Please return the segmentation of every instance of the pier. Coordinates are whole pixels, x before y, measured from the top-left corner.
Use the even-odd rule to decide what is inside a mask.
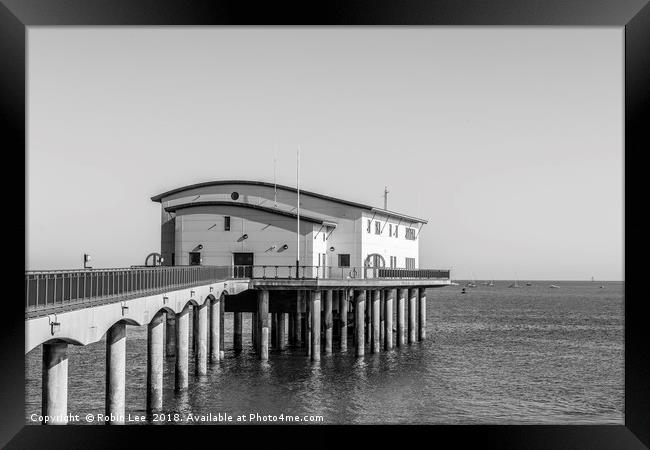
[[[188,370],[189,347],[194,345],[195,377],[206,376],[209,364],[218,364],[224,357],[224,313],[233,313],[234,358],[243,349],[242,322],[248,316],[252,322],[252,346],[261,361],[268,361],[270,348],[281,352],[289,347],[303,349],[306,363],[315,363],[337,352],[347,352],[349,347],[359,359],[368,353],[376,354],[414,344],[426,338],[426,289],[450,285],[449,270],[395,269],[371,267],[330,268],[315,266],[207,266],[197,265],[58,271],[28,271],[25,276],[26,338],[25,354],[42,345],[42,415],[58,418],[49,424],[67,424],[68,366],[68,345],[87,345],[106,337],[105,414],[117,419],[107,424],[120,424],[125,414],[125,394],[126,342],[129,326],[147,326],[146,409],[148,413],[163,410],[163,363],[166,357],[175,361],[175,392],[187,390],[191,379]]]

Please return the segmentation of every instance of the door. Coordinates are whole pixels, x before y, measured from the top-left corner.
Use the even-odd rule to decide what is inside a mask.
[[[234,277],[237,278],[252,278],[253,274],[254,257],[252,253],[233,253]]]
[[[189,264],[192,265],[200,265],[201,263],[201,253],[199,252],[190,252],[189,255]]]

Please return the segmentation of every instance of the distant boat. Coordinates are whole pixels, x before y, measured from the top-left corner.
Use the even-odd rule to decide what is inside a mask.
[[[603,285],[602,285],[598,288],[603,289],[606,287]]]
[[[556,288],[556,289],[560,288],[560,286],[552,284],[553,285],[548,286],[551,288]]]
[[[486,285],[492,287],[494,286],[494,280],[491,281]]]
[[[532,286],[534,285],[530,282],[528,282],[524,284],[526,284],[526,286]]]
[[[461,294],[465,294],[467,293],[466,288],[462,288]]]
[[[515,273],[515,279],[514,283],[508,286],[510,288],[518,288],[521,286],[518,283],[518,279]]]
[[[478,287],[477,286],[475,282],[473,274],[472,275],[472,281],[469,282],[464,286],[472,288]]]

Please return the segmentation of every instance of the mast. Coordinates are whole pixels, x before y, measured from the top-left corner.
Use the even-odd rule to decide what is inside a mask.
[[[300,159],[300,146],[298,146],[297,153],[297,173],[296,171],[297,181],[297,236],[296,263],[296,278],[300,277],[299,276],[299,270],[300,248],[300,186],[299,181]]]
[[[384,195],[384,210],[387,210],[387,200],[389,191],[387,190],[387,186],[385,186]]]

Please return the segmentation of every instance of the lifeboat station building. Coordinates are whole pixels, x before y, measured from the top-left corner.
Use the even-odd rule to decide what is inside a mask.
[[[229,266],[242,270],[241,276],[258,276],[283,278],[295,273],[298,241],[300,276],[323,278],[365,278],[380,275],[388,269],[419,269],[418,241],[422,227],[428,222],[424,219],[318,193],[301,190],[298,197],[297,188],[258,181],[229,180],[200,183],[171,190],[152,197],[152,201],[161,203],[161,253],[163,265],[196,265]],[[300,197],[300,212],[296,207]]]

